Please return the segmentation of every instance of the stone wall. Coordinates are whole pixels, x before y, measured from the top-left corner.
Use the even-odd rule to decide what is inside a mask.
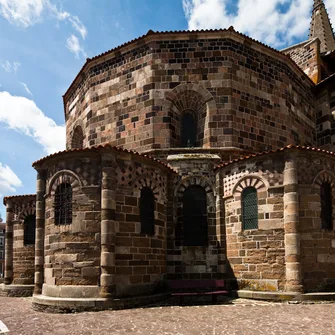
[[[304,288],[307,291],[333,291],[335,288],[335,221],[333,221],[333,230],[322,229],[321,222],[321,208],[320,187],[323,182],[328,182],[332,185],[333,213],[335,214],[335,177],[333,172],[335,167],[334,159],[327,158],[313,155],[312,157],[300,157],[299,162],[299,183],[300,221],[301,255],[301,263]]]
[[[7,220],[7,225],[10,225],[12,232],[9,239],[7,239],[6,243],[10,244],[10,250],[6,259],[8,277],[6,281],[7,285],[11,284],[18,285],[34,285],[34,271],[35,249],[35,244],[27,245],[24,242],[25,227],[24,222],[26,217],[30,215],[35,215],[36,209],[36,195],[29,195],[25,196],[15,196],[8,199],[12,212],[11,220]]]
[[[166,255],[167,187],[171,169],[153,160],[124,151],[107,148],[82,152],[66,153],[61,157],[52,158],[35,166],[39,171],[46,170],[45,219],[44,264],[44,277],[43,294],[64,297],[90,297],[130,296],[154,292],[159,289],[166,272]],[[64,225],[55,225],[55,191],[62,182],[72,185],[72,223]],[[155,217],[153,234],[145,234],[141,232],[139,201],[142,187],[150,187],[155,197]]]
[[[227,265],[230,270],[230,275],[237,279],[240,289],[245,289],[272,291],[283,290],[285,283],[285,253],[284,234],[283,171],[284,167],[283,156],[276,160],[272,156],[257,160],[250,160],[222,168],[218,175],[223,181],[225,213],[225,225],[227,249]],[[251,185],[257,189],[258,205],[258,229],[252,230],[242,230],[242,210],[241,195],[243,190]]]
[[[335,121],[334,117],[335,107],[335,80],[333,79],[328,82],[328,85],[320,84],[316,91],[317,98],[316,117],[316,121],[317,139],[318,147],[331,151],[335,151]]]
[[[180,146],[180,121],[182,113],[190,109],[197,117],[197,133],[198,145],[202,147],[235,147],[253,151],[281,147],[291,143],[302,144],[315,144],[314,100],[311,90],[312,84],[286,57],[239,34],[232,31],[219,34],[212,33],[195,35],[191,33],[169,34],[151,34],[135,43],[131,43],[114,51],[102,58],[97,58],[86,66],[82,76],[78,77],[64,97],[67,131],[67,146],[70,147],[74,130],[79,126],[84,130],[84,147],[102,143],[106,143],[140,151],[176,147]]]
[[[291,47],[287,49],[283,50],[284,53],[289,55],[294,62],[304,71],[315,84],[319,83],[321,79],[321,70],[320,47],[320,43],[319,39],[314,39],[312,40],[303,42],[296,46]]]
[[[189,154],[171,155],[167,157],[169,163],[179,174],[170,190],[172,197],[169,210],[170,214],[168,224],[168,244],[167,253],[168,275],[168,279],[215,279],[220,278],[225,274],[221,272],[220,264],[225,258],[225,250],[222,246],[216,218],[216,201],[217,197],[215,184],[216,182],[213,167],[220,161],[220,157],[216,155],[206,154],[197,154]],[[188,246],[184,244],[184,239],[183,196],[188,187],[195,185],[202,187],[206,191],[207,209],[207,243],[202,246]]]
[[[85,157],[79,154],[75,157],[72,157],[54,162],[48,167],[47,174],[46,193],[45,200],[46,204],[45,217],[45,271],[45,283],[48,285],[98,285],[100,277],[100,223],[101,205],[100,200],[101,196],[100,189],[100,157],[90,154]],[[54,208],[55,202],[55,192],[58,185],[63,182],[71,184],[72,188],[72,224],[66,225],[56,225]]]
[[[1,222],[2,221],[0,218],[0,238],[2,241],[2,245],[0,245],[0,278],[3,280],[5,264],[5,230],[6,226],[5,223]]]
[[[140,158],[132,157],[130,160],[129,153],[123,157],[119,155],[117,162],[116,219],[116,242],[115,257],[116,275],[115,279],[116,285],[116,292],[118,296],[137,295],[151,293],[160,289],[160,285],[166,274],[166,239],[167,205],[168,199],[167,195],[168,185],[171,181],[166,169],[161,167],[157,164],[151,164]],[[155,199],[155,213],[154,230],[153,234],[148,234],[141,232],[140,214],[139,201],[142,187],[148,187],[153,191]]]

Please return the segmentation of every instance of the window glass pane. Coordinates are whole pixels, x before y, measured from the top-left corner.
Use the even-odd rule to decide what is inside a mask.
[[[243,229],[246,230],[254,229],[258,229],[258,206],[257,191],[256,189],[252,187],[247,187],[249,188],[244,189],[242,193],[242,203]]]
[[[197,128],[196,121],[192,113],[186,113],[182,116],[181,133],[181,146],[184,147],[196,147],[197,145],[196,141],[197,133]]]
[[[203,246],[208,244],[208,233],[207,210],[207,199],[206,192],[203,187],[197,186],[191,186],[185,190],[183,197],[183,217],[184,239],[184,245],[191,246]]]
[[[55,224],[58,225],[62,225],[71,224],[72,222],[72,188],[70,184],[66,183],[63,183],[59,185],[58,186],[55,193],[55,206],[54,204],[55,212]]]
[[[154,224],[155,218],[154,220],[155,206],[155,200],[153,192],[150,188],[145,187],[141,190],[140,205],[140,215],[141,229],[141,233],[150,234],[154,234]]]

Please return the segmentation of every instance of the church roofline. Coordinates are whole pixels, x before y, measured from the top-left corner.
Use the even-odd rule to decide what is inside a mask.
[[[3,199],[3,203],[6,207],[7,200],[11,200],[15,199],[17,200],[21,199],[30,198],[36,197],[36,194],[28,194],[24,195],[20,195],[6,196]]]
[[[71,153],[87,153],[91,152],[94,153],[94,152],[98,153],[102,150],[106,149],[110,149],[115,151],[117,152],[121,152],[126,153],[145,158],[147,160],[157,163],[163,167],[171,171],[172,172],[176,173],[177,172],[168,165],[159,160],[148,155],[142,154],[135,151],[121,148],[113,146],[109,144],[103,144],[105,145],[101,145],[93,146],[81,149],[71,149],[58,152],[55,153],[42,158],[32,163],[32,167],[36,168],[48,160],[54,158],[58,158],[64,155]]]
[[[283,58],[282,60],[286,62],[289,60],[289,62],[293,67],[295,69],[314,86],[315,84],[293,60],[287,55],[280,51],[252,38],[237,31],[232,26],[228,29],[193,30],[191,31],[187,30],[173,31],[155,32],[149,29],[148,33],[98,55],[87,59],[85,63],[63,96],[64,108],[65,113],[65,99],[70,92],[72,91],[83,75],[83,72],[91,66],[95,65],[98,61],[107,59],[113,52],[115,56],[123,50],[134,46],[144,44],[148,42],[159,40],[160,37],[164,38],[166,36],[172,35],[180,37],[180,35],[189,37],[189,39],[193,39],[206,36],[208,38],[223,38],[222,34],[225,33],[229,35],[233,35],[244,38],[250,41]]]
[[[232,164],[237,163],[251,159],[278,153],[293,150],[291,151],[296,150],[308,152],[313,152],[326,154],[330,156],[335,157],[335,152],[328,151],[323,149],[306,146],[304,146],[288,145],[288,146],[281,148],[280,148],[273,150],[252,154],[244,156],[241,157],[219,165],[214,168],[214,170],[217,170],[221,168],[226,167]]]
[[[320,41],[318,37],[316,37],[314,38],[309,40],[309,39],[304,41],[288,47],[284,49],[280,50],[280,52],[284,53],[297,48],[300,47],[306,47],[308,46],[317,40],[318,40],[320,44]]]

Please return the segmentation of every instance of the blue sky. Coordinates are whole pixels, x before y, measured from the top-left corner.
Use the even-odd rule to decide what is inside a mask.
[[[238,30],[279,49],[291,44],[307,39],[312,4],[313,0],[137,0],[0,0],[0,203],[4,195],[35,193],[36,172],[31,166],[33,161],[54,152],[65,148],[64,114],[62,96],[88,57],[92,57],[125,42],[144,34],[150,29],[154,31],[215,28],[228,28],[231,24]],[[332,0],[325,1],[335,24],[335,5]],[[5,209],[0,204],[0,213],[5,219]]]

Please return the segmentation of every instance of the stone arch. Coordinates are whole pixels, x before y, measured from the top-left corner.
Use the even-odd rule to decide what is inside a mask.
[[[83,130],[81,126],[79,125],[75,127],[72,133],[71,142],[71,149],[81,149],[83,148],[84,136]]]
[[[49,195],[54,196],[56,190],[58,185],[62,183],[67,183],[71,185],[73,193],[77,193],[82,187],[83,186],[81,181],[79,177],[73,172],[69,170],[62,170],[54,174],[54,175],[51,179],[48,186],[46,194]]]
[[[243,177],[235,184],[235,185],[232,191],[232,195],[237,195],[235,196],[241,195],[244,189],[248,187],[253,187],[258,191],[256,192],[265,191],[269,188],[269,184],[267,180],[259,176],[255,175],[248,175]]]
[[[184,234],[185,234],[184,209],[184,193],[189,187],[194,186],[198,186],[203,188],[206,194],[207,204],[207,224],[208,229],[207,233],[213,232],[213,229],[208,228],[216,225],[215,189],[210,181],[206,177],[200,176],[194,177],[188,177],[183,179],[179,183],[175,188],[174,193],[174,214],[173,223],[174,233],[171,237],[175,239],[176,246],[180,246],[185,245]],[[208,236],[208,241],[213,240],[214,236]]]
[[[181,127],[181,117],[183,113],[190,112],[196,116],[197,130],[197,147],[210,147],[210,135],[209,122],[212,115],[216,114],[216,104],[213,96],[206,88],[199,84],[187,83],[189,84],[180,84],[167,94],[165,102],[162,107],[166,115],[169,116],[170,142],[170,147],[180,147]]]
[[[335,177],[333,173],[329,171],[325,170],[322,170],[324,171],[319,172],[313,181],[313,184],[315,188],[320,189],[321,186],[324,182],[328,182],[331,186],[334,191],[335,179]]]
[[[138,177],[132,182],[132,185],[134,189],[134,195],[139,198],[141,193],[142,188],[146,187],[150,188],[153,192],[156,201],[163,200],[163,199],[160,188],[158,187],[157,183],[150,178],[150,176],[146,175],[142,175]]]
[[[37,208],[33,207],[30,206],[25,208],[19,213],[18,217],[18,221],[21,223],[19,224],[23,224],[26,217],[30,215],[36,215],[36,209]]]
[[[174,195],[178,203],[181,203],[182,201],[184,191],[190,186],[200,186],[204,188],[207,194],[208,204],[211,207],[215,207],[215,189],[211,182],[206,178],[201,176],[197,176],[195,177],[188,177],[184,179],[179,183],[175,189]]]

